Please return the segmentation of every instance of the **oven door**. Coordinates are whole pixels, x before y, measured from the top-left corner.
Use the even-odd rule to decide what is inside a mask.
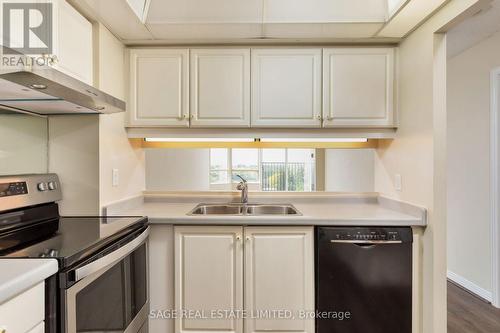
[[[63,291],[64,331],[65,333],[98,332],[115,332],[134,333],[147,331],[147,321],[149,309],[148,292],[148,244],[149,226],[136,234],[122,246],[110,253],[102,256],[90,263],[86,262],[82,266],[73,268],[69,273],[76,283]]]

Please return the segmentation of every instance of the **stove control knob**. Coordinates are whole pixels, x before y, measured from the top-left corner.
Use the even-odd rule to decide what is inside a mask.
[[[57,189],[57,182],[53,181],[52,181],[48,183],[48,188],[49,190],[53,190]]]
[[[48,186],[47,183],[41,182],[43,183],[38,183],[37,187],[39,191],[42,191],[43,192],[48,190]]]

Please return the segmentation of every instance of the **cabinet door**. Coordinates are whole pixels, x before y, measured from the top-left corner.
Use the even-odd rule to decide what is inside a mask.
[[[246,227],[245,233],[245,310],[250,314],[268,310],[288,310],[296,319],[268,318],[254,318],[258,316],[250,316],[245,323],[245,333],[264,332],[314,332],[314,318],[307,319],[301,318],[300,311],[314,311],[314,263],[313,240],[313,227]]]
[[[190,49],[190,90],[191,126],[196,127],[250,127],[250,49]]]
[[[252,49],[252,127],[321,127],[321,49],[295,48],[297,49]]]
[[[129,108],[130,116],[130,124],[136,126],[166,126],[185,127],[189,126],[188,91],[188,57],[189,51],[185,49],[130,49],[130,104]]]
[[[66,1],[60,0],[55,2],[58,22],[54,40],[55,41],[53,53],[57,56],[54,66],[56,69],[89,85],[93,85],[93,53],[92,48],[93,44],[92,35],[92,24],[69,4]]]
[[[394,127],[393,109],[394,101],[394,48],[333,48],[324,50],[323,69],[323,97],[324,127],[331,127],[343,126],[358,127],[363,126],[386,127]]]
[[[45,282],[41,282],[11,299],[0,305],[0,331],[5,328],[5,332],[27,332],[44,320],[45,314]]]
[[[194,226],[186,227],[175,227],[175,307],[177,311],[184,310],[200,314],[200,316],[187,318],[177,317],[175,323],[175,332],[230,332],[241,333],[243,328],[242,319],[224,316],[220,319],[212,317],[211,311],[243,311],[243,266],[242,227]],[[209,318],[198,318],[204,316]]]

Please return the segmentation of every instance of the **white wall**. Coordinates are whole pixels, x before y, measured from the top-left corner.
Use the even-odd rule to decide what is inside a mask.
[[[448,201],[448,270],[464,278],[488,292],[492,290],[491,272],[490,207],[490,146],[489,141],[490,129],[490,70],[500,66],[500,32],[497,33],[462,53],[448,60]]]
[[[370,192],[374,191],[374,149],[325,149],[325,191],[352,192]]]
[[[425,206],[428,210],[428,226],[422,230],[416,230],[418,236],[416,249],[422,257],[421,262],[414,263],[417,270],[415,287],[418,291],[414,312],[414,332],[437,333],[446,332],[446,148],[446,51],[443,36],[435,32],[445,31],[451,22],[475,5],[477,1],[454,1],[449,2],[424,24],[414,31],[400,44],[399,55],[400,82],[398,96],[399,101],[400,123],[395,140],[381,143],[377,151],[375,173],[375,190],[396,198]],[[402,190],[396,192],[393,181],[396,174],[402,175]]]
[[[112,202],[141,194],[145,187],[145,162],[143,149],[136,143],[132,143],[128,140],[125,128],[125,112],[116,114],[104,115],[99,116],[99,139],[100,207],[104,206]],[[96,53],[94,57],[95,69],[94,78],[96,79],[95,86],[104,91],[118,98],[126,100],[126,64],[123,44],[117,39],[102,24],[94,24],[94,49]],[[119,186],[112,186],[112,169],[117,169],[119,173]]]
[[[209,190],[209,149],[146,149],[146,189],[153,191],[200,191]]]
[[[0,117],[0,175],[8,175],[28,173],[46,173],[48,165],[48,124],[46,118],[32,116],[21,114],[2,114]]]
[[[60,205],[60,211],[62,215],[99,215],[101,207],[115,201],[141,194],[144,189],[145,180],[144,171],[144,153],[142,148],[129,142],[124,126],[125,112],[111,115],[84,115],[49,116],[49,172],[54,172],[59,174],[62,183],[63,199]],[[125,99],[126,93],[124,47],[103,25],[94,24],[94,86],[119,98]],[[111,177],[113,168],[118,169],[120,174],[119,186],[112,187]]]

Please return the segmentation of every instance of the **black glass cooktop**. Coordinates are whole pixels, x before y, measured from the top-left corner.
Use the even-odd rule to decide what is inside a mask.
[[[32,241],[28,244],[18,246],[0,255],[3,258],[19,257],[32,258],[39,258],[41,257],[58,259],[61,268],[69,266],[83,259],[104,248],[122,238],[134,230],[139,229],[147,223],[147,219],[142,217],[61,217],[50,222],[45,223],[54,223],[58,222],[58,230],[54,233],[41,239],[37,239]]]

